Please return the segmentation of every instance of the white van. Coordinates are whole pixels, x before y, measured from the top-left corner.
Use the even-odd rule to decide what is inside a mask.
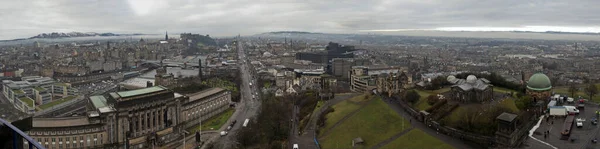
[[[299,149],[298,146],[298,144],[293,144],[293,149]]]
[[[574,106],[564,106],[567,111],[567,113],[571,115],[578,114],[579,114],[579,110]]]

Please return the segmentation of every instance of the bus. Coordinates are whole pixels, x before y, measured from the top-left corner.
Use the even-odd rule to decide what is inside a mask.
[[[246,119],[243,124],[243,127],[247,127],[248,123],[249,123],[249,119]]]

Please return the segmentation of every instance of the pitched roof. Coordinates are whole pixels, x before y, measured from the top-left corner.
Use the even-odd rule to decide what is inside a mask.
[[[509,113],[503,112],[503,113],[499,115],[496,119],[498,120],[502,120],[508,122],[512,122],[517,116],[517,115]]]

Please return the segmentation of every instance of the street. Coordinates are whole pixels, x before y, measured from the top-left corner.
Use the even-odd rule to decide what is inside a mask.
[[[240,86],[240,90],[241,98],[239,103],[235,105],[236,110],[229,120],[219,130],[219,132],[225,130],[228,125],[235,120],[237,122],[232,128],[226,136],[220,137],[216,137],[208,141],[207,144],[214,140],[217,146],[221,146],[224,148],[232,148],[232,144],[233,145],[237,144],[235,135],[237,131],[242,128],[242,125],[245,120],[250,118],[251,122],[256,115],[260,107],[261,103],[258,96],[257,92],[256,83],[253,79],[252,74],[253,68],[250,68],[249,63],[245,54],[242,43],[238,38],[237,46],[238,50],[240,73],[242,81]],[[253,99],[253,93],[257,97]],[[252,83],[252,85],[249,84]]]

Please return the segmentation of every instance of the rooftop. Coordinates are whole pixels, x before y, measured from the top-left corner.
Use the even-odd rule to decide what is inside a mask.
[[[38,91],[45,91],[47,89],[40,87],[35,87],[34,89]]]
[[[503,112],[503,113],[499,115],[496,119],[501,120],[508,122],[512,122],[517,116],[517,115],[509,113]]]
[[[14,94],[24,94],[24,91],[23,91],[19,89],[20,90],[13,90]]]
[[[65,127],[80,126],[89,125],[90,123],[87,117],[88,116],[80,116],[76,117],[71,117],[51,118],[33,118],[32,123],[32,127]]]
[[[140,89],[128,91],[119,92],[115,93],[122,98],[125,98],[135,96],[152,93],[162,91],[167,90],[167,88],[160,86],[155,86],[151,87]]]
[[[205,98],[206,97],[222,91],[224,91],[224,89],[220,88],[209,88],[211,89],[204,90],[190,95],[189,97],[190,101],[193,101]]]
[[[93,96],[89,97],[91,101],[94,106],[94,107],[98,109],[99,108],[105,107],[107,106],[106,101],[107,101],[105,97],[104,99],[104,96]]]
[[[33,100],[31,98],[27,97],[21,97],[23,98],[19,98],[19,100],[27,104],[29,107],[33,107]]]
[[[59,86],[63,86],[63,87],[68,85],[65,83],[56,83],[53,85]]]

